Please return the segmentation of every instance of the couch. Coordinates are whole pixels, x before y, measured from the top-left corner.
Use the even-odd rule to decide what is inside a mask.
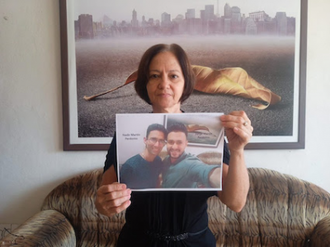
[[[315,185],[292,176],[283,174],[272,170],[260,168],[249,168],[250,188],[245,206],[240,213],[236,213],[227,208],[217,197],[209,197],[208,204],[209,226],[217,241],[217,246],[315,246],[319,247],[330,246],[330,194],[321,188]],[[32,217],[0,241],[4,244],[10,242],[14,246],[84,246],[88,247],[97,246],[115,246],[117,238],[125,221],[124,212],[109,218],[98,213],[94,205],[95,195],[101,181],[102,169],[98,169],[72,178],[56,187],[45,199],[40,212]]]

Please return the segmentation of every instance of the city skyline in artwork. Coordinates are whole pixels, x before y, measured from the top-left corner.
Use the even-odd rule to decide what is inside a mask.
[[[172,19],[176,19],[180,15],[184,17],[188,9],[195,9],[195,18],[201,18],[201,11],[205,10],[205,6],[214,6],[214,15],[220,17],[225,15],[225,6],[228,5],[231,7],[238,7],[242,16],[248,17],[250,13],[263,11],[268,15],[273,18],[275,17],[277,12],[285,12],[288,17],[298,17],[300,0],[293,0],[289,2],[284,0],[276,1],[248,0],[213,0],[209,1],[201,0],[183,0],[177,1],[171,0],[167,1],[149,0],[140,1],[132,0],[114,1],[100,0],[92,1],[80,0],[82,1],[74,0],[75,9],[74,18],[77,19],[80,14],[88,14],[93,15],[95,21],[102,21],[105,16],[117,22],[129,22],[132,18],[132,11],[136,11],[138,15],[137,19],[141,21],[143,17],[148,20],[148,19],[161,20],[161,15],[164,13],[170,14]]]
[[[196,8],[187,8],[183,14],[179,14],[175,16],[170,12],[166,12],[169,6],[163,6],[163,10],[159,5],[157,9],[160,18],[153,18],[143,14],[151,10],[149,8],[139,8],[129,11],[129,5],[116,6],[116,2],[103,8],[98,5],[94,5],[102,9],[99,13],[103,12],[106,13],[116,8],[117,12],[123,12],[123,15],[114,20],[115,15],[109,14],[104,14],[100,20],[94,9],[85,10],[88,12],[83,12],[83,7],[79,5],[75,11],[76,13],[80,13],[75,20],[75,39],[92,39],[96,37],[103,38],[130,36],[185,35],[211,35],[224,34],[267,35],[294,36],[296,29],[296,17],[292,17],[288,16],[286,11],[277,11],[274,17],[271,16],[264,10],[270,7],[263,4],[249,6],[254,11],[244,14],[239,6],[230,6],[227,2],[223,7],[223,15],[220,15],[220,0],[217,1],[216,5],[210,4],[201,6],[202,10],[197,8],[197,0],[185,4],[188,6],[195,6]],[[124,16],[131,11],[131,17],[123,20]],[[277,9],[291,9],[287,7],[277,6]],[[153,10],[152,15],[154,16],[157,11]],[[248,6],[243,1],[242,6]],[[135,6],[131,0],[131,7]],[[256,2],[256,1],[249,1],[249,3]],[[185,1],[180,2],[183,5]],[[179,5],[183,8],[186,6]]]

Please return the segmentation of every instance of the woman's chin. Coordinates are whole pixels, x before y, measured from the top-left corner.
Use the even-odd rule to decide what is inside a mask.
[[[151,105],[154,105],[152,106],[158,109],[164,109],[162,110],[170,109],[174,109],[176,105],[177,106],[178,105],[179,107],[179,103],[176,103],[172,101],[160,101],[162,102],[158,102]]]

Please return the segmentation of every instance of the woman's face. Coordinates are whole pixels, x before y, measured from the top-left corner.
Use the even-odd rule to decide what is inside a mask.
[[[148,95],[152,104],[153,112],[163,113],[165,112],[174,113],[181,112],[180,107],[181,105],[179,101],[182,95],[185,83],[183,74],[179,63],[175,56],[170,52],[161,52],[154,57],[151,62],[149,67],[149,71],[147,87]]]

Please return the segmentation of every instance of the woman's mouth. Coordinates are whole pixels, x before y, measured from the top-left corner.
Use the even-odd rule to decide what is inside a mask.
[[[172,95],[173,94],[169,93],[163,92],[165,93],[159,93],[158,96],[163,97],[171,97]]]

